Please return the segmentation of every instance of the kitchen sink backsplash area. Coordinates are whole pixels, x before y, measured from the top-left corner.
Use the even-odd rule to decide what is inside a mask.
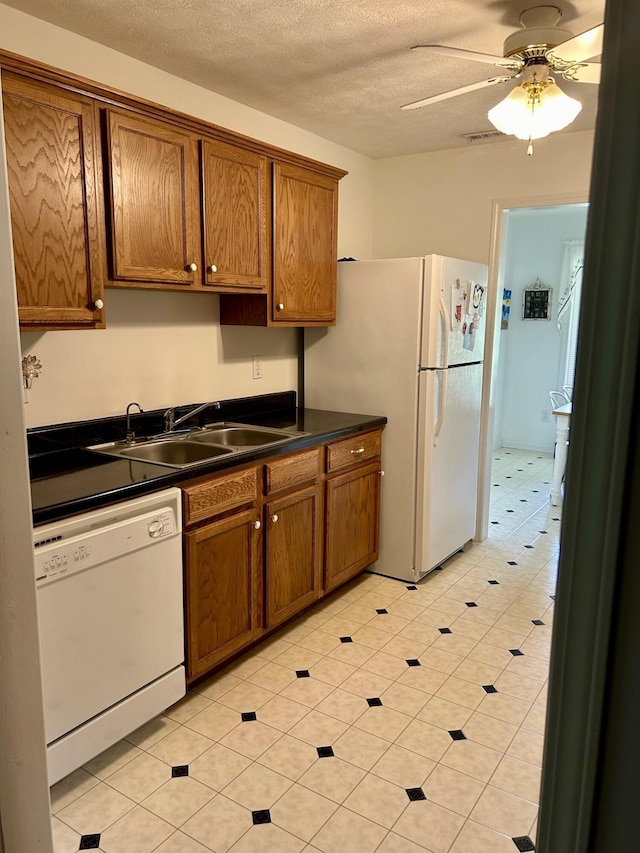
[[[69,448],[83,447],[87,448],[109,442],[119,442],[125,440],[127,432],[127,418],[123,408],[123,414],[118,416],[53,424],[37,428],[28,429],[27,434],[29,456],[32,462],[42,455]],[[196,428],[216,422],[250,422],[257,417],[262,424],[272,414],[276,421],[273,426],[287,426],[285,413],[291,413],[291,422],[295,425],[296,394],[293,390],[277,393],[215,401],[194,414],[182,423],[179,427]],[[137,439],[161,435],[165,432],[165,407],[148,411],[130,413],[129,426],[134,429]],[[176,420],[199,406],[199,400],[175,406],[175,416]]]
[[[42,365],[39,377],[33,380],[28,402],[24,407],[26,426],[30,428],[119,415],[129,401],[136,400],[147,410],[166,408],[174,403],[265,394],[297,386],[297,347],[295,330],[221,326],[219,322],[219,298],[216,294],[184,293],[107,289],[104,302],[109,326],[101,330],[22,332],[22,356],[34,355]],[[262,362],[262,379],[253,380],[252,359],[258,355]]]

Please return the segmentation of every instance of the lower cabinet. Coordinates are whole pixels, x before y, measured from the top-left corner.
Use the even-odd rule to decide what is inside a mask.
[[[205,673],[258,637],[262,628],[262,568],[260,556],[260,530],[256,528],[256,511],[251,509],[212,522],[185,534],[185,592],[188,676],[191,680]]]
[[[313,603],[321,594],[322,574],[321,551],[321,494],[319,485],[308,488],[269,502],[265,509],[265,559],[266,625],[268,629],[278,625]]]
[[[324,595],[357,574],[377,558],[380,499],[380,430],[352,436],[343,440],[183,484],[184,546],[187,677],[189,682],[199,679],[276,627],[297,615]]]
[[[325,589],[329,591],[350,579],[377,559],[380,503],[380,466],[377,462],[328,479],[326,483],[326,526]]]

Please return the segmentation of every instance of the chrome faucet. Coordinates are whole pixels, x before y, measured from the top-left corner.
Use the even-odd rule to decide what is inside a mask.
[[[140,413],[145,412],[138,402],[132,402],[128,404],[126,411],[126,442],[130,444],[134,442],[135,438],[135,432],[131,429],[130,422],[130,410],[132,406],[137,406]]]
[[[176,420],[175,415],[176,407],[172,407],[167,410],[164,415],[165,432],[172,432],[178,425],[209,407],[212,407],[219,410],[220,408],[220,403],[216,401],[217,402],[208,402],[198,406]]]

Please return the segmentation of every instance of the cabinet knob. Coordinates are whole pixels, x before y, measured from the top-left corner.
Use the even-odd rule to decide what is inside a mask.
[[[273,514],[271,517],[271,519],[272,523],[276,523],[278,521],[279,517],[277,514]]]
[[[104,306],[104,301],[101,299],[96,299],[94,305],[94,309],[97,310],[102,310]]]
[[[284,310],[284,303],[278,303],[276,307],[278,311],[280,311]]]
[[[363,447],[361,447],[357,449],[352,449],[350,452],[355,455],[360,454],[365,452],[365,448]]]
[[[217,267],[215,264],[211,264],[208,269],[209,272],[212,273],[216,273],[217,271]]]
[[[384,470],[381,470],[380,472],[380,476],[383,477],[384,477],[385,473]]]
[[[195,272],[197,271],[198,267],[196,263],[190,263],[187,268],[189,270],[187,271]]]
[[[260,529],[261,527],[261,522],[258,520],[256,520],[253,525],[256,530]]]

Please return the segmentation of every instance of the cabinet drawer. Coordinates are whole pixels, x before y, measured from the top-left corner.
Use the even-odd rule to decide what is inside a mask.
[[[358,434],[337,442],[327,445],[326,468],[328,474],[378,457],[381,452],[381,430],[373,432]]]
[[[185,526],[256,500],[257,496],[257,472],[255,468],[250,468],[217,477],[194,485],[183,486],[183,498],[184,522]]]
[[[265,464],[265,494],[270,494],[315,481],[320,476],[321,447],[312,450],[269,462]]]

